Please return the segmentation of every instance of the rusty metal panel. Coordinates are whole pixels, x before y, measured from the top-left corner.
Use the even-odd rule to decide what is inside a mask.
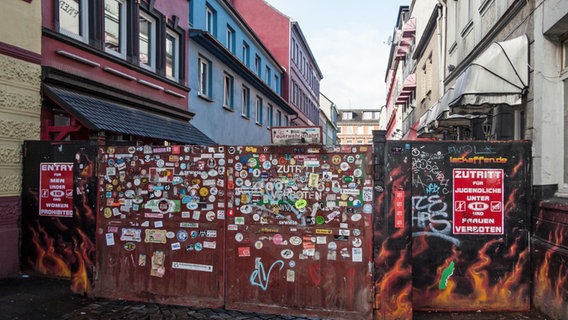
[[[412,307],[416,310],[477,311],[522,311],[530,309],[529,258],[530,166],[530,143],[524,142],[402,142],[387,143],[386,149],[389,174],[400,178],[402,182],[397,188],[387,189],[389,193],[388,214],[392,212],[396,214],[397,194],[402,191],[405,223],[411,226]],[[394,224],[386,238],[387,242],[396,237],[396,219],[387,222]],[[406,307],[397,304],[389,306],[393,309]],[[407,273],[400,273],[400,279],[407,279]],[[411,180],[401,172],[411,173]],[[404,281],[407,291],[410,282]],[[409,259],[404,259],[406,266]]]
[[[89,293],[92,287],[95,252],[95,223],[96,191],[96,169],[97,147],[87,141],[63,142],[37,141],[25,141],[23,148],[23,170],[21,234],[21,271],[52,277],[71,279],[71,292],[79,294]],[[60,192],[61,196],[54,194]]]
[[[534,287],[533,292],[533,303],[536,308],[553,319],[566,319],[568,315],[568,270],[566,261],[568,261],[568,206],[566,200],[557,198],[544,201],[540,203],[539,213],[534,220],[534,233],[532,239],[532,258]]]
[[[99,181],[99,207],[97,213],[97,277],[95,281],[94,294],[100,297],[191,306],[212,307],[223,307],[224,288],[225,166],[224,147],[182,146],[156,147],[147,146],[111,147],[101,151]]]
[[[372,315],[371,266],[372,256],[372,161],[371,146],[325,148],[304,146],[289,147],[227,147],[228,195],[227,222],[227,283],[226,308],[235,310],[269,312],[281,314],[352,319],[370,319]]]

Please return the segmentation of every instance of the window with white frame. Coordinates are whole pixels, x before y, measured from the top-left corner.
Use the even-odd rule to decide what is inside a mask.
[[[166,32],[166,66],[165,73],[167,78],[174,80],[179,80],[180,60],[179,56],[180,48],[180,43],[178,34],[172,30],[168,29]]]
[[[243,117],[250,118],[250,92],[249,88],[243,85],[242,87],[241,96],[241,114]]]
[[[243,41],[242,48],[242,60],[244,64],[248,67],[251,65],[249,65],[250,61],[250,48],[246,41]]]
[[[233,108],[233,100],[234,92],[233,88],[234,82],[234,78],[230,75],[225,73],[224,78],[224,95],[223,106],[232,110]]]
[[[365,127],[363,126],[357,126],[357,134],[361,135],[365,134]]]
[[[139,60],[140,66],[153,71],[155,70],[156,58],[156,24],[154,19],[144,12],[140,12],[139,17]]]
[[[268,66],[266,66],[265,70],[265,74],[266,82],[269,87],[271,87],[271,80],[272,82],[271,76],[272,78],[271,72],[271,68]]]
[[[346,126],[346,133],[349,134],[353,134],[353,127],[351,126]]]
[[[59,0],[59,31],[67,35],[80,40],[84,42],[88,42],[88,0]]]
[[[104,7],[105,12],[104,23],[104,30],[105,34],[104,36],[105,50],[110,53],[118,56],[122,58],[126,58],[126,34],[127,30],[126,5],[125,0],[104,0]]]
[[[261,77],[261,58],[257,55],[255,55],[255,71],[258,76]]]
[[[262,98],[261,98],[257,96],[256,99],[256,122],[257,124],[262,125],[263,123],[263,103]]]
[[[270,128],[273,126],[274,122],[273,118],[274,114],[274,110],[272,105],[270,104],[268,104],[268,120],[267,127]]]
[[[351,112],[343,112],[342,117],[343,120],[349,120],[353,119],[353,113]]]
[[[234,54],[235,52],[235,33],[234,29],[229,26],[227,26],[226,37],[226,44],[227,48],[230,52]]]
[[[198,61],[199,89],[198,94],[209,98],[211,97],[211,77],[212,67],[210,61],[203,57],[199,57]]]
[[[216,12],[214,9],[207,5],[206,10],[206,21],[205,30],[214,36],[216,36]]]

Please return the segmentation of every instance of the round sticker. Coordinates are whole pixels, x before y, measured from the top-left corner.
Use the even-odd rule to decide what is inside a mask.
[[[252,207],[248,205],[244,205],[240,207],[240,211],[244,214],[250,214],[252,211]]]
[[[126,242],[124,245],[125,250],[129,251],[133,251],[136,247],[136,244],[132,242]]]
[[[367,214],[368,214],[372,213],[372,205],[370,204],[365,204],[363,207],[363,212]]]
[[[361,239],[357,237],[358,238],[354,238],[352,242],[353,246],[356,247],[360,247],[362,245],[362,241]]]
[[[336,250],[337,248],[337,244],[334,242],[329,242],[328,245],[328,249],[331,250]]]
[[[275,234],[272,239],[274,244],[278,245],[282,244],[283,238],[281,234]]]
[[[262,241],[259,240],[255,242],[255,248],[259,250],[262,249],[263,245]]]
[[[320,224],[320,225],[325,223],[325,218],[322,216],[318,216],[315,218],[315,222],[318,224]]]
[[[241,172],[240,170],[239,176],[243,179],[244,179],[248,176],[248,172],[246,170],[242,170]]]
[[[341,161],[341,156],[337,155],[334,155],[332,158],[332,163],[336,165],[340,163]]]
[[[244,238],[244,237],[242,233],[239,233],[235,234],[235,239],[237,242],[241,242]]]
[[[269,161],[264,161],[262,165],[263,169],[267,170],[271,168],[271,162]]]
[[[357,214],[353,214],[351,217],[351,220],[355,222],[360,221],[362,217],[362,215],[358,213],[355,213]]]
[[[241,171],[243,166],[242,167],[242,163],[238,162],[236,162],[235,165],[235,170],[237,171]]]
[[[351,155],[347,157],[347,162],[352,163],[354,162],[355,158]]]
[[[156,161],[156,165],[159,167],[163,167],[165,163],[163,159],[159,159]]]
[[[112,216],[112,210],[110,208],[106,207],[105,209],[104,207],[103,213],[105,218],[111,218]]]
[[[361,231],[358,229],[354,229],[353,231],[353,235],[357,237],[361,234]]]
[[[183,242],[187,240],[188,239],[188,235],[187,231],[183,230],[179,230],[177,233],[177,237],[178,241]]]
[[[349,168],[349,164],[345,162],[342,162],[340,165],[340,169],[343,171],[347,171]]]
[[[175,237],[175,233],[170,231],[171,232],[167,232],[166,235],[166,237],[169,239],[173,239]]]
[[[209,211],[208,213],[207,211],[206,217],[207,221],[211,222],[212,221],[215,219],[215,213],[211,211]]]
[[[301,244],[302,242],[302,238],[298,236],[292,236],[289,241],[291,242],[289,243],[295,246],[297,246]]]
[[[289,264],[290,268],[294,268],[296,264],[294,260],[291,260],[290,262],[289,260]]]
[[[301,209],[305,207],[306,207],[307,203],[308,202],[304,199],[300,199],[295,202],[295,206],[297,209]]]
[[[282,258],[286,259],[290,259],[294,256],[294,252],[292,250],[288,249],[283,249],[281,252],[281,254]]]
[[[254,214],[252,217],[254,221],[258,222],[260,219],[260,215],[258,214]]]
[[[362,170],[358,168],[354,170],[353,175],[356,177],[361,177],[362,175]]]
[[[247,166],[251,168],[256,168],[258,165],[258,159],[253,157],[252,157],[247,160]]]
[[[194,249],[197,251],[201,251],[203,249],[203,245],[199,242],[198,242],[194,244]]]
[[[201,187],[199,190],[199,194],[203,197],[207,196],[209,194],[209,190],[205,187]]]

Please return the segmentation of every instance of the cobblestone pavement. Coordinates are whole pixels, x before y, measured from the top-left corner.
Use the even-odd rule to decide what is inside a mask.
[[[141,303],[118,300],[88,298],[72,294],[69,288],[69,281],[38,277],[19,276],[0,279],[0,319],[21,320],[57,319],[72,320],[92,320],[97,319],[112,320],[116,319],[157,320],[199,319],[242,320],[300,320],[304,319],[317,320],[316,318],[295,317],[280,315],[242,312],[219,309],[212,309],[185,307],[147,303]],[[545,320],[568,320],[568,319],[550,319],[535,311],[529,312],[470,313],[456,313],[415,312],[413,319],[418,320]]]

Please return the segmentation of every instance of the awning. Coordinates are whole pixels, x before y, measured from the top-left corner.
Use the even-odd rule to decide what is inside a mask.
[[[76,118],[86,127],[95,131],[108,131],[136,136],[145,137],[189,144],[206,145],[215,145],[216,143],[188,122],[176,119],[148,111],[130,107],[113,102],[90,96],[70,90],[44,85],[44,93],[62,108]]]
[[[490,47],[476,58],[463,72],[456,81],[453,99],[449,104],[453,114],[487,114],[495,105],[504,104],[512,106],[520,104],[528,86],[528,37],[524,35],[517,38],[506,41],[493,43]]]
[[[405,37],[411,37],[415,35],[416,29],[416,18],[413,17],[405,22],[402,29],[402,36]]]
[[[395,102],[395,104],[405,104],[409,98],[416,88],[416,77],[415,73],[411,73],[413,74],[408,75],[404,81],[402,89],[399,94]]]

